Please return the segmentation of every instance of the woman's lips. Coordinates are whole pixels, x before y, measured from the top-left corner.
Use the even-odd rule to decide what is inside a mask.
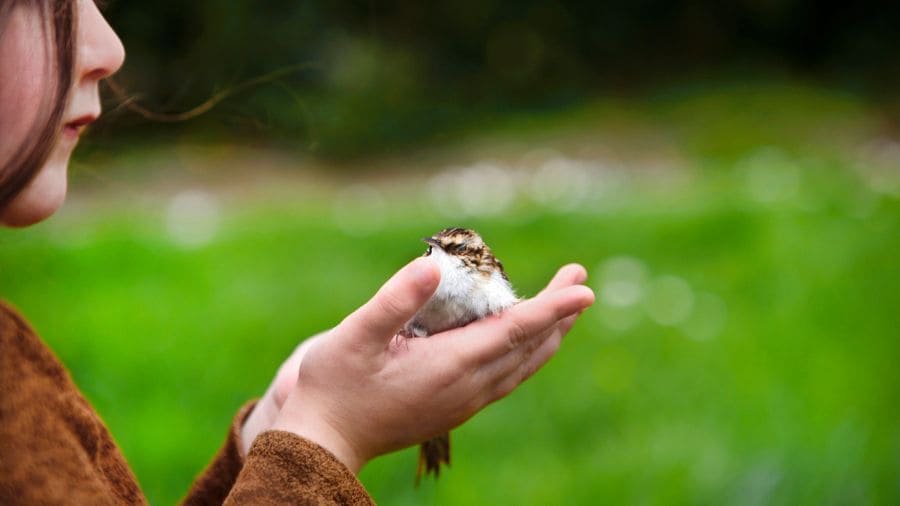
[[[85,115],[72,121],[65,123],[63,131],[65,136],[69,138],[78,138],[86,126],[96,120],[97,116],[93,115]]]

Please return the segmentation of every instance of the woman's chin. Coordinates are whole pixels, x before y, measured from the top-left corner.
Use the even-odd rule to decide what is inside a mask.
[[[56,212],[62,205],[64,201],[64,195],[60,198],[52,202],[48,200],[43,200],[32,205],[30,202],[24,202],[19,206],[19,199],[14,200],[0,215],[0,221],[4,226],[16,228],[26,227],[40,222],[48,218]]]
[[[46,219],[56,212],[64,203],[67,191],[66,163],[61,166],[45,166],[30,184],[0,212],[0,223],[8,227],[24,227],[35,224]]]

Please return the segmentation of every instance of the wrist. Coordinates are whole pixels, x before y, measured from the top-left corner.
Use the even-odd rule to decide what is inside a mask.
[[[241,438],[239,448],[241,452],[242,456],[246,457],[254,440],[260,433],[270,429],[277,418],[279,411],[270,392],[271,391],[267,391],[263,398],[254,406],[253,410],[245,420],[241,428],[240,434]]]
[[[315,416],[309,412],[304,413],[286,403],[271,427],[272,430],[280,430],[289,432],[315,443],[331,453],[355,475],[357,475],[368,459],[361,455],[341,432],[330,424],[323,417]]]

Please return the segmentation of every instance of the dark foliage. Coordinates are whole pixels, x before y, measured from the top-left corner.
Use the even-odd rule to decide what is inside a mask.
[[[507,110],[558,108],[600,93],[622,93],[678,79],[728,75],[751,76],[759,70],[794,73],[836,81],[840,85],[883,98],[893,96],[900,77],[899,3],[876,7],[859,2],[833,6],[807,0],[720,2],[705,0],[677,3],[648,0],[577,1],[445,0],[426,2],[339,0],[327,2],[197,0],[192,2],[158,0],[151,8],[136,2],[112,2],[106,13],[129,48],[129,62],[121,79],[128,89],[156,112],[182,111],[250,78],[303,63],[305,67],[264,85],[240,90],[202,118],[176,128],[283,141],[328,155],[349,154],[386,148],[458,128]],[[144,118],[123,116],[115,123],[122,134],[156,127]]]

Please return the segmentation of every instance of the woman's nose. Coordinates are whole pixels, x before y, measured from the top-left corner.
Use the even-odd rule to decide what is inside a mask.
[[[93,0],[78,0],[78,25],[76,42],[77,46],[76,55],[76,84],[80,81],[99,81],[114,74],[122,66],[125,56],[124,48],[121,41],[102,15]]]

